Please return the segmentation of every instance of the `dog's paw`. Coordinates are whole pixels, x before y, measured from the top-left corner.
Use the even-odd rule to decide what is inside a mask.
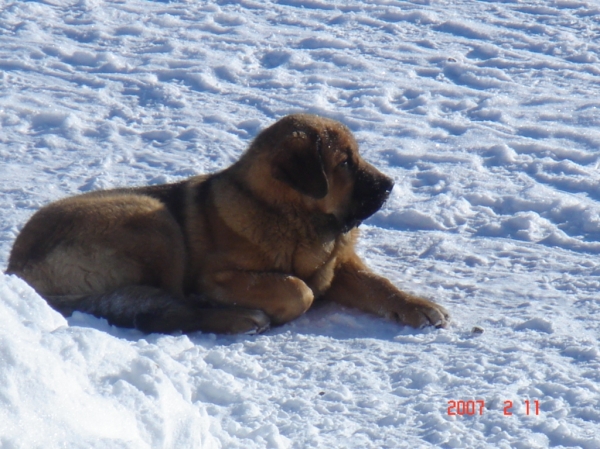
[[[428,326],[432,326],[436,328],[443,328],[447,327],[450,319],[449,314],[443,307],[431,301],[416,297],[412,297],[405,301],[399,302],[392,307],[385,315],[389,318],[402,324],[408,325],[415,328],[422,328]]]
[[[237,334],[253,335],[262,333],[270,328],[270,319],[267,314],[260,310],[250,309],[245,310],[240,310],[234,324],[232,323],[232,333]]]

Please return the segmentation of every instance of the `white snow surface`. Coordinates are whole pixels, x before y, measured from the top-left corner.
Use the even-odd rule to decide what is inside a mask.
[[[77,313],[66,321],[21,280],[0,273],[0,448],[488,448],[600,447],[600,171],[600,3],[590,0],[525,1],[413,0],[246,0],[236,1],[47,0],[31,2],[5,0],[0,5],[0,266],[4,268],[15,236],[35,210],[53,200],[94,189],[170,182],[226,167],[239,156],[259,130],[290,112],[307,111],[343,121],[355,133],[366,159],[394,178],[397,185],[385,207],[364,224],[359,251],[370,265],[405,290],[436,300],[452,312],[452,325],[446,330],[414,330],[334,305],[320,305],[296,321],[258,336],[152,335],[111,327],[103,320]],[[486,401],[483,414],[449,416],[449,401]],[[513,401],[512,416],[504,415],[505,401]]]

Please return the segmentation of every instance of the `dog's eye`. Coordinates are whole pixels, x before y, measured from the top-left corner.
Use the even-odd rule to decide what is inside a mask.
[[[338,164],[337,167],[343,169],[348,169],[352,168],[353,164],[351,159],[349,158],[346,159]]]

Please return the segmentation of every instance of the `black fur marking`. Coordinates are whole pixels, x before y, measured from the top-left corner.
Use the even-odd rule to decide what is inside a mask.
[[[163,203],[179,225],[183,230],[185,222],[186,196],[187,184],[186,180],[179,183],[151,186],[131,190],[132,193],[141,193],[156,199]]]

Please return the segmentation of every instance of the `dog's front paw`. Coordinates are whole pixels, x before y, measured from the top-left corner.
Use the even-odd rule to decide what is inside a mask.
[[[422,328],[428,326],[433,326],[437,328],[446,328],[449,322],[449,313],[441,306],[431,301],[416,297],[411,297],[405,300],[399,301],[392,305],[385,315],[387,317],[402,324],[408,325],[415,328]]]
[[[237,334],[243,334],[250,335],[259,334],[269,329],[270,327],[270,320],[268,316],[260,310],[250,309],[243,310],[239,310],[237,318],[231,322],[231,331],[228,333]]]

